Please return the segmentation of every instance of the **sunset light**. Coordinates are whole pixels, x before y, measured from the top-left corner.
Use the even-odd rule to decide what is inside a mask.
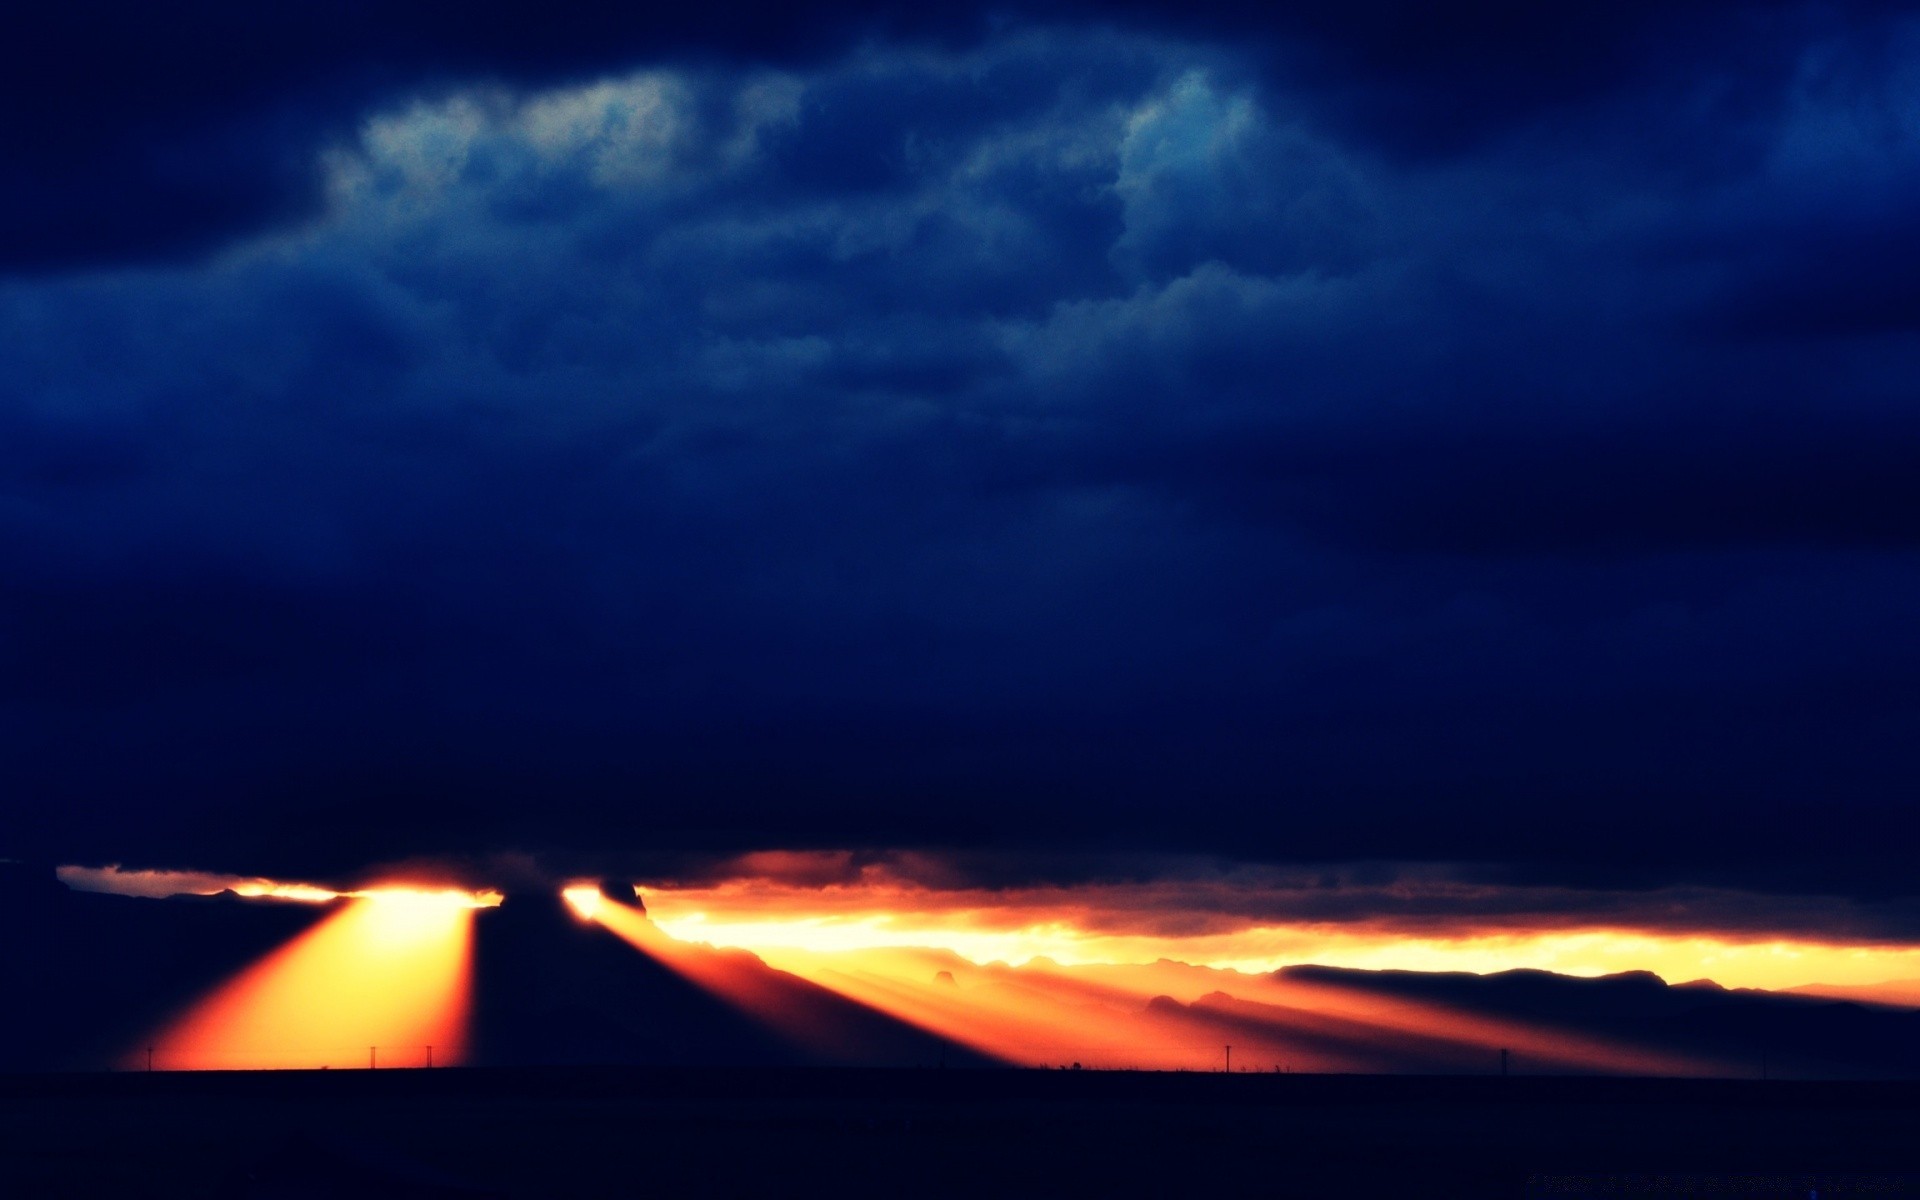
[[[561,893],[563,899],[577,916],[584,920],[593,921],[602,911],[606,902],[598,887],[593,885],[575,885],[563,889]]]
[[[974,963],[1049,960],[1060,964],[1149,963],[1164,959],[1257,975],[1299,962],[1380,970],[1495,972],[1525,968],[1589,977],[1644,969],[1675,983],[1707,978],[1727,987],[1787,988],[1812,984],[1869,984],[1920,977],[1920,946],[1831,940],[1736,929],[1697,931],[1537,922],[1530,925],[1523,914],[1492,920],[1455,919],[1446,923],[1378,920],[1273,922],[1229,917],[1233,908],[1257,905],[1260,893],[1162,884],[1090,884],[1071,889],[941,890],[881,881],[807,887],[774,879],[731,880],[704,886],[648,886],[645,899],[654,924],[678,940],[749,950],[781,965],[797,955],[912,948],[946,950]]]
[[[761,959],[745,951],[677,940],[658,929],[640,908],[608,899],[595,887],[569,887],[561,895],[580,918],[597,922],[635,949],[708,992],[713,997],[777,1035],[798,1050],[828,1055],[853,1050],[843,1023],[845,1013],[828,1011],[821,1001],[830,998],[803,975],[769,969]]]
[[[1673,983],[1706,978],[1726,987],[1851,986],[1920,975],[1920,951],[1909,945],[1825,943],[1776,935],[1624,927],[1528,926],[1517,917],[1434,930],[1415,921],[1262,921],[1232,916],[1284,895],[1243,880],[1156,880],[994,890],[913,883],[892,866],[823,881],[808,874],[845,865],[830,856],[776,853],[745,859],[756,871],[705,884],[649,885],[644,901],[623,902],[598,883],[569,883],[558,893],[576,919],[599,926],[805,1053],[855,1053],[846,1013],[866,1009],[1001,1063],[1171,1070],[1205,1070],[1232,1043],[1244,1064],[1310,1072],[1483,1070],[1493,1046],[1524,1056],[1534,1070],[1706,1076],[1745,1069],[1713,1055],[1638,1044],[1615,1036],[1281,972],[1299,963],[1373,971],[1497,973],[1523,967],[1581,978],[1648,970]],[[476,911],[502,903],[501,893],[399,883],[338,890],[300,882],[182,872],[63,868],[70,886],[142,895],[231,893],[249,901],[336,905],[318,923],[199,1001],[149,1041],[156,1069],[440,1065],[462,1062],[467,1042],[468,972]]]
[[[1862,1197],[1912,1193],[1920,1174],[1920,632],[1920,1],[1731,0],[1725,3],[707,0],[44,2],[13,6],[0,47],[0,1187],[0,1197],[828,1197],[993,1200],[1159,1197]]]
[[[381,887],[358,892],[308,930],[227,982],[150,1037],[156,1069],[242,1069],[448,1065],[462,1061],[466,1039],[468,973],[474,913],[488,898],[458,891]],[[147,1063],[145,1045],[129,1054],[129,1062]]]

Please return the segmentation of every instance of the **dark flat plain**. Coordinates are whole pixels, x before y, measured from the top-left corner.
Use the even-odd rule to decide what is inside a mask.
[[[513,1197],[1022,1196],[1412,1196],[1643,1195],[1785,1196],[1920,1195],[1920,1084],[1524,1077],[1338,1076],[988,1070],[920,1070],[555,1068],[0,1076],[0,1195],[11,1197],[218,1197],[234,1195],[248,1168],[295,1144],[369,1154]]]

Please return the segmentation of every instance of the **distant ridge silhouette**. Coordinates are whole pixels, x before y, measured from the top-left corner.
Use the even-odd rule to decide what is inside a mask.
[[[1304,964],[1276,972],[1279,980],[1338,986],[1358,992],[1415,999],[1600,1034],[1629,1037],[1653,1046],[1716,1055],[1741,1073],[1872,1078],[1920,1076],[1920,1012],[1886,1010],[1804,993],[1724,988],[1706,980],[1671,986],[1650,972],[1629,972],[1593,978],[1565,976],[1537,970],[1516,970],[1487,975],[1358,970]]]

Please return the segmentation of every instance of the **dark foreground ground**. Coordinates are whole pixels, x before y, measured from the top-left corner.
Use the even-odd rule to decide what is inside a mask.
[[[1574,1197],[1586,1196],[1843,1197],[1920,1196],[1920,1084],[1878,1083],[1178,1074],[963,1070],[448,1070],[0,1076],[0,1197],[438,1196],[585,1197],[953,1196]]]

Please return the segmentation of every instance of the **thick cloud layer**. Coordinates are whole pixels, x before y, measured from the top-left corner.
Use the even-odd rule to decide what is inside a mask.
[[[454,84],[487,55],[448,56],[438,91],[387,105],[289,177],[313,182],[302,219],[190,265],[39,275],[0,290],[0,733],[23,853],[288,875],[324,875],[409,855],[524,850],[587,858],[771,846],[905,845],[1191,851],[1260,859],[1488,860],[1550,878],[1902,892],[1919,649],[1907,629],[1920,590],[1915,245],[1902,219],[1920,193],[1920,30],[1897,19],[1713,10],[1488,33],[1478,70],[1308,14],[1234,40],[1235,16],[1202,9],[1187,23],[981,27],[929,10],[929,41],[781,42],[776,67],[711,56],[533,90]],[[121,196],[127,227],[46,263],[195,243],[289,210],[275,203],[194,230]],[[122,160],[84,146],[85,178],[109,188]],[[1434,94],[1455,102],[1428,122],[1394,119]],[[234,136],[285,153],[312,143],[272,132]],[[276,183],[237,159],[207,177]]]
[[[690,60],[788,66],[816,62],[875,39],[954,49],[982,45],[1027,22],[1105,20],[1136,30],[1236,44],[1322,115],[1398,154],[1447,155],[1544,116],[1579,121],[1595,102],[1632,88],[1655,122],[1636,131],[1644,141],[1667,144],[1671,110],[1716,121],[1723,135],[1709,157],[1745,146],[1748,124],[1775,103],[1809,40],[1849,33],[1868,47],[1911,6],[1874,0],[1513,5],[1480,1],[1439,5],[1392,0],[1304,0],[1288,3],[1037,0],[987,7],[947,0],[902,6],[865,0],[737,0],[669,7],[568,0],[489,0],[452,6],[437,0],[391,0],[378,4],[196,0],[163,8],[107,2],[31,6],[15,16],[0,56],[0,228],[0,269],[33,270],[198,253],[229,237],[318,211],[324,195],[309,152],[348,135],[364,114],[400,97],[485,79],[522,86],[550,85],[636,64]],[[1664,148],[1690,161],[1703,146],[1684,136]]]

